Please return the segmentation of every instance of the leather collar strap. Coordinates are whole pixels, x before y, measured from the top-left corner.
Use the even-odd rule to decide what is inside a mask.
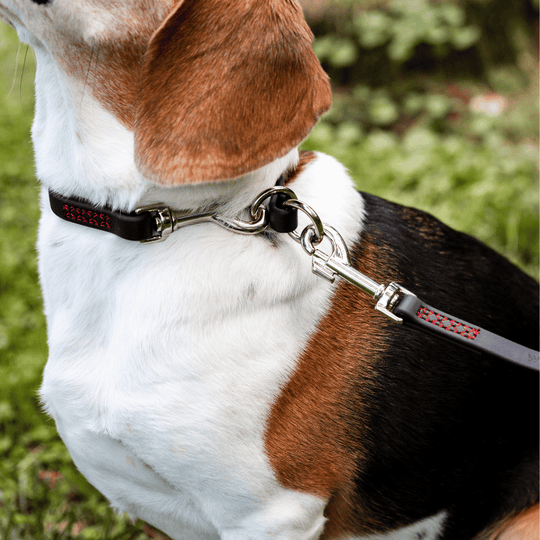
[[[127,240],[138,241],[145,243],[164,240],[177,228],[182,225],[215,219],[217,223],[227,228],[246,233],[260,232],[266,228],[265,223],[259,228],[259,224],[255,222],[256,227],[251,232],[235,228],[233,223],[215,215],[213,211],[198,213],[177,213],[162,205],[143,207],[129,213],[114,210],[107,206],[97,207],[89,201],[78,198],[68,198],[49,191],[50,206],[54,214],[60,218],[83,226],[108,232]],[[297,211],[294,207],[283,207],[283,202],[291,197],[278,193],[270,197],[268,208],[268,224],[275,232],[286,233],[294,231],[298,227]],[[281,175],[276,182],[276,186],[283,186],[285,182],[285,175]]]
[[[539,352],[515,343],[489,331],[455,317],[430,306],[411,294],[405,294],[394,308],[393,313],[405,321],[424,331],[452,341],[480,353],[486,353],[501,359],[506,360],[523,367],[537,371],[539,370]]]
[[[142,241],[152,238],[156,231],[156,220],[154,215],[148,211],[139,214],[116,211],[107,206],[97,207],[88,201],[81,199],[64,197],[49,191],[49,196],[51,208],[55,215],[67,221],[73,222],[84,226],[112,233],[127,240]]]

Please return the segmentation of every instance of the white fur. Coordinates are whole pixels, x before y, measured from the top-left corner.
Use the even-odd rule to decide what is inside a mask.
[[[178,230],[165,243],[145,246],[59,220],[44,204],[39,240],[40,268],[49,328],[50,357],[44,375],[42,395],[78,467],[118,507],[151,522],[175,538],[183,538],[183,521],[228,539],[269,538],[279,529],[281,538],[304,539],[316,538],[322,527],[325,501],[313,496],[287,491],[278,484],[264,452],[265,423],[270,407],[295,366],[298,357],[326,309],[333,286],[312,274],[309,257],[289,237],[279,237],[277,249],[266,238],[236,235],[213,224],[202,224]],[[361,203],[340,165],[324,155],[293,184],[298,196],[318,209],[325,220],[354,240],[359,226]],[[338,201],[349,200],[349,209]],[[286,515],[275,508],[288,508]]]
[[[353,537],[342,540],[437,540],[441,535],[447,515],[447,511],[442,511],[435,515],[422,520],[411,525],[400,528],[390,532],[359,537]]]

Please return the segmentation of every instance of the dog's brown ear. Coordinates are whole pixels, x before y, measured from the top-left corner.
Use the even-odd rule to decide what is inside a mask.
[[[175,184],[212,181],[236,177],[256,169],[287,153],[305,138],[321,114],[330,108],[331,102],[329,81],[311,48],[313,37],[295,0],[181,0],[152,38],[143,61],[141,88],[135,123],[135,147],[137,166],[146,177],[161,184]]]

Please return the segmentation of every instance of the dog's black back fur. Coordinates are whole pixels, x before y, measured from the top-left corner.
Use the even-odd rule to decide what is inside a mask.
[[[426,335],[408,327],[390,323],[387,327],[388,348],[376,367],[375,385],[368,399],[368,431],[365,444],[368,449],[367,467],[356,477],[357,496],[377,516],[382,530],[424,518],[443,510],[449,511],[443,540],[466,540],[504,516],[522,509],[538,500],[538,377],[536,373],[498,359],[473,353],[439,338]],[[426,213],[397,205],[363,192],[367,216],[361,238],[353,258],[360,261],[367,242],[387,257],[386,269],[381,271],[431,305],[537,351],[539,340],[538,283],[475,238],[453,230]]]

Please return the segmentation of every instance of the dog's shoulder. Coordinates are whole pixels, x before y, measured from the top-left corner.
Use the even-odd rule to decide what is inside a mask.
[[[532,373],[394,323],[374,310],[373,300],[345,282],[336,288],[331,305],[301,356],[295,371],[274,404],[266,432],[266,450],[280,482],[291,489],[332,495],[326,512],[329,522],[325,533],[330,537],[392,530],[414,522],[425,531],[444,522],[444,539],[471,538],[493,521],[533,504],[538,488],[536,469],[538,441],[538,378]],[[361,192],[363,219],[351,251],[351,262],[358,270],[380,283],[397,282],[435,306],[530,347],[537,347],[537,283],[481,242],[448,227],[429,214]]]

